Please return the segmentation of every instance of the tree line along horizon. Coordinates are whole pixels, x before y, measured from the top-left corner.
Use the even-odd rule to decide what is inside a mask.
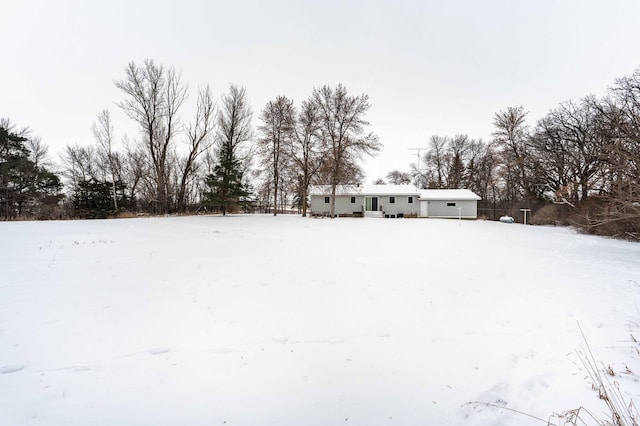
[[[121,150],[114,149],[114,128],[109,110],[100,111],[92,125],[93,145],[66,145],[56,165],[50,158],[47,145],[27,128],[19,128],[7,118],[0,118],[0,218],[5,219],[97,218],[139,213],[164,214],[169,213],[255,211],[277,213],[294,209],[306,216],[309,187],[314,184],[336,185],[361,183],[365,175],[358,161],[379,152],[382,145],[365,117],[370,107],[368,94],[350,95],[344,85],[315,87],[308,98],[299,103],[280,95],[261,108],[256,127],[245,88],[231,85],[217,103],[208,84],[199,88],[195,98],[195,112],[189,120],[181,114],[189,99],[188,86],[177,71],[149,59],[140,64],[129,62],[123,79],[113,82],[125,97],[115,104],[137,125],[137,137],[124,136]],[[516,215],[521,207],[532,208],[534,223],[573,224],[589,232],[639,240],[640,234],[640,67],[631,74],[617,79],[602,98],[590,96],[561,103],[530,127],[527,123],[528,113],[521,105],[494,113],[492,139],[487,142],[461,134],[452,136],[432,135],[423,156],[405,171],[393,170],[373,183],[414,184],[419,188],[469,189],[480,195],[479,215],[492,219],[504,214]]]

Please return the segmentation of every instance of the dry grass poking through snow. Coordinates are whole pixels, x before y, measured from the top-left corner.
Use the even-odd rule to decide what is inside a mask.
[[[582,407],[552,416],[558,419],[558,425],[581,425],[588,424],[587,421],[593,421],[599,425],[606,426],[610,425],[619,426],[638,426],[640,417],[632,399],[627,402],[622,392],[618,381],[611,379],[616,376],[616,372],[610,364],[606,366],[596,360],[582,329],[580,329],[586,349],[578,353],[579,358],[591,384],[593,390],[597,392],[600,399],[604,401],[607,407],[609,419],[602,419]]]
[[[593,390],[597,393],[600,400],[605,402],[607,410],[605,419],[582,406],[559,413],[554,413],[546,420],[518,410],[508,408],[498,403],[472,402],[467,404],[509,411],[528,418],[537,420],[548,426],[584,426],[588,425],[601,426],[640,426],[640,415],[633,400],[627,401],[618,381],[614,379],[618,374],[611,364],[606,365],[596,360],[582,329],[578,324],[586,349],[576,352]],[[634,374],[626,365],[624,374]],[[639,343],[632,334],[630,339],[634,343]],[[640,354],[640,349],[635,348],[636,353]]]

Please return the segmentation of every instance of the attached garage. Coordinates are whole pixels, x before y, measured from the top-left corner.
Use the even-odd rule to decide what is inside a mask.
[[[478,195],[467,189],[452,189],[448,190],[438,189],[432,189],[430,190],[420,190],[419,202],[420,208],[420,217],[444,218],[450,218],[477,219],[477,201],[481,199]]]

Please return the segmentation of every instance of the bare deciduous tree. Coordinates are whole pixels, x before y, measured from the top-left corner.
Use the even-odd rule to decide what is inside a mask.
[[[350,183],[357,176],[360,169],[358,162],[364,155],[375,155],[381,148],[377,135],[364,131],[370,125],[364,118],[370,107],[368,95],[364,94],[357,96],[349,96],[346,87],[340,84],[334,89],[326,85],[313,90],[312,99],[317,106],[320,119],[322,140],[326,147],[327,156],[326,169],[331,187],[330,210],[330,216],[335,218],[335,198],[337,185]]]
[[[601,214],[589,217],[587,223],[591,229],[613,227],[606,233],[620,232],[631,238],[640,239],[640,67],[632,74],[616,80],[615,84],[610,90],[610,95],[600,102],[593,103],[599,114],[599,126],[606,139],[603,149],[605,155],[604,182],[602,190],[605,205]]]
[[[530,143],[532,149],[531,154],[534,161],[534,172],[538,179],[542,178],[542,185],[551,188],[557,192],[565,192],[573,203],[586,199],[596,184],[595,181],[604,159],[603,154],[604,141],[602,132],[598,128],[597,110],[592,99],[584,99],[579,104],[571,101],[562,103],[555,109],[551,110],[543,119],[539,121]]]
[[[447,188],[452,189],[462,188],[467,183],[465,182],[466,176],[466,156],[471,142],[468,136],[459,134],[449,140],[448,149],[446,156],[447,160]]]
[[[212,173],[207,176],[207,184],[210,190],[205,193],[208,204],[220,209],[224,216],[234,204],[235,206],[245,194],[243,179],[249,162],[249,151],[242,151],[242,145],[253,137],[251,124],[252,116],[252,111],[247,98],[246,89],[231,85],[228,94],[223,95],[217,122],[218,126],[216,138],[217,160]]]
[[[286,146],[293,137],[294,127],[294,110],[293,101],[283,96],[279,96],[273,101],[269,101],[263,110],[260,116],[262,123],[259,127],[261,136],[258,140],[258,151],[262,159],[261,164],[270,169],[271,177],[271,183],[273,190],[273,214],[277,216],[277,208],[279,191],[281,188],[281,175],[284,164],[287,159],[284,150]]]
[[[253,137],[253,133],[251,124],[253,113],[248,101],[246,93],[246,88],[231,85],[229,89],[229,93],[222,96],[222,103],[217,122],[218,126],[217,133],[217,138],[220,145],[229,145],[234,153],[241,155],[240,148],[243,143],[248,141]]]
[[[497,112],[494,116],[494,126],[496,130],[493,134],[495,144],[502,158],[504,168],[502,175],[505,181],[508,200],[512,200],[524,198],[526,199],[531,198],[531,184],[527,170],[528,155],[527,150],[527,144],[529,136],[526,120],[527,113],[522,106],[518,107],[510,107],[505,111]]]
[[[153,167],[156,196],[155,200],[159,212],[166,213],[170,211],[169,170],[168,158],[174,137],[179,129],[178,111],[187,99],[187,88],[182,82],[180,75],[172,68],[165,69],[162,65],[156,65],[153,60],[145,60],[143,65],[139,66],[132,62],[127,65],[125,79],[117,81],[114,84],[128,96],[125,100],[116,104],[132,119],[139,125],[143,138],[143,142],[146,148]]]
[[[436,135],[432,135],[429,140],[428,150],[424,159],[425,168],[431,171],[433,173],[427,173],[435,177],[435,182],[429,182],[427,185],[431,188],[445,188],[446,170],[446,151],[448,142],[448,138]]]
[[[116,162],[112,148],[113,142],[113,135],[114,131],[109,111],[105,109],[100,112],[97,117],[97,122],[94,122],[92,126],[92,132],[101,152],[104,154],[109,169],[112,192],[112,197],[114,205],[114,211],[118,211],[117,197],[116,192]]]
[[[293,138],[288,140],[286,151],[288,159],[294,164],[297,171],[298,179],[298,195],[302,208],[302,216],[306,217],[308,202],[308,191],[312,181],[322,166],[324,154],[322,150],[320,134],[320,119],[317,105],[310,100],[305,100],[302,104],[295,123]]]
[[[399,185],[403,185],[410,184],[412,179],[410,174],[406,172],[402,172],[398,170],[391,170],[386,176],[387,180],[390,184]]]
[[[150,170],[146,152],[140,144],[132,144],[125,137],[124,142],[124,160],[122,166],[123,172],[128,190],[127,198],[131,200],[137,200],[139,197],[140,189],[146,179],[152,174]]]
[[[30,158],[33,162],[36,168],[43,167],[51,167],[52,165],[51,160],[49,156],[49,146],[42,142],[41,137],[37,136],[26,139],[26,145],[30,152]]]
[[[198,96],[196,113],[194,121],[187,126],[186,133],[188,145],[188,154],[183,158],[177,194],[177,205],[178,211],[185,211],[187,208],[187,197],[189,185],[193,181],[197,166],[196,162],[199,156],[210,148],[212,142],[210,137],[214,131],[215,121],[215,103],[209,86],[207,85],[200,89]]]
[[[488,189],[495,185],[495,172],[498,162],[492,146],[483,142],[482,140],[472,141],[469,147],[469,156],[467,164],[468,175],[467,188],[478,194],[482,199],[486,200],[490,198],[492,194]]]
[[[69,182],[71,188],[75,189],[79,182],[93,179],[100,180],[100,167],[97,153],[93,146],[82,147],[78,145],[72,146],[68,144],[60,156],[63,168],[62,174]]]

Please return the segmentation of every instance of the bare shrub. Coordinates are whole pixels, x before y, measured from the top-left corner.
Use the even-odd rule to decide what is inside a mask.
[[[550,204],[542,207],[535,211],[531,218],[530,223],[534,225],[552,225],[556,226],[567,225],[568,223],[567,215],[565,206]]]
[[[614,200],[604,197],[591,197],[578,205],[574,215],[572,217],[572,224],[582,231],[590,234],[635,240],[640,240],[640,216],[635,214],[624,214]]]

